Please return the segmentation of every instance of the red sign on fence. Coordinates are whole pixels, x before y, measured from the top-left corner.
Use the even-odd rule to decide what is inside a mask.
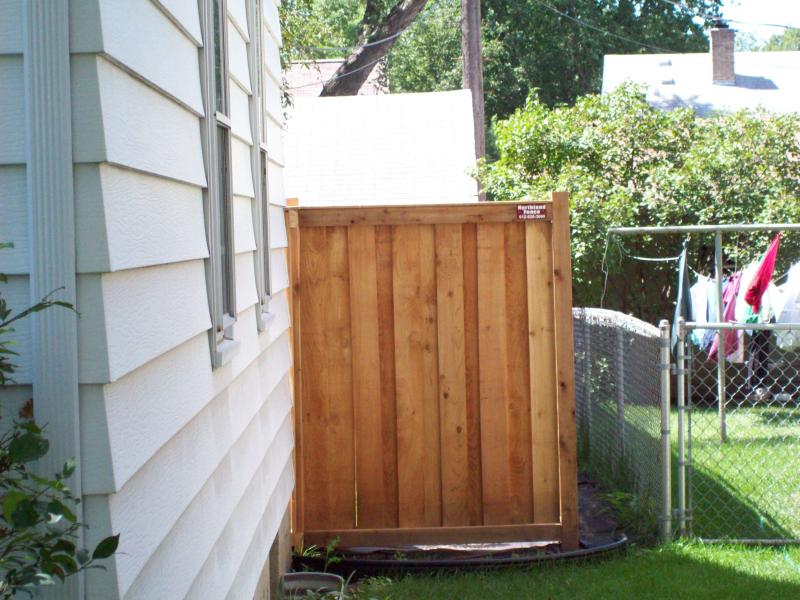
[[[547,206],[543,204],[527,204],[523,205],[517,205],[517,220],[542,220],[547,218]]]

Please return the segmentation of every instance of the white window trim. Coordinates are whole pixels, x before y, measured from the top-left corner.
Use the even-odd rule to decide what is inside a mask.
[[[205,43],[200,50],[201,84],[206,116],[202,120],[201,133],[206,170],[207,187],[203,195],[207,241],[209,246],[209,257],[206,261],[206,277],[212,326],[209,336],[212,367],[217,368],[227,363],[238,352],[239,342],[234,339],[234,328],[236,317],[235,249],[234,244],[232,192],[232,160],[230,147],[231,121],[229,116],[217,110],[214,45],[214,27],[213,0],[198,0]],[[230,111],[227,34],[227,0],[219,0],[223,20],[219,37],[223,45],[222,60],[224,99],[224,109]],[[227,256],[230,282],[228,304],[233,314],[224,313],[223,256],[219,231],[221,224],[227,225],[229,246]],[[227,221],[221,212],[217,194],[222,184],[218,176],[221,150],[226,152],[227,171],[225,175],[230,205]],[[220,127],[227,129],[228,143],[226,148],[220,149],[218,142],[218,131]]]
[[[263,2],[272,0],[247,0],[247,14],[249,31],[248,58],[252,91],[249,101],[251,133],[253,143],[251,147],[251,165],[255,194],[252,215],[257,249],[254,263],[259,302],[257,313],[257,322],[259,331],[265,331],[274,318],[274,313],[270,309],[272,287],[271,282],[268,182],[265,171],[262,167],[262,153],[266,153],[266,146],[263,134],[264,129],[263,122],[265,118],[263,104],[264,61],[263,42],[264,29],[263,22]],[[264,160],[269,161],[268,153]]]

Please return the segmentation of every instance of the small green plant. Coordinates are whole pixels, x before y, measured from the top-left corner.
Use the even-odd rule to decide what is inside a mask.
[[[10,600],[22,593],[32,597],[38,587],[55,583],[88,568],[103,568],[95,562],[112,556],[118,547],[119,535],[104,538],[92,551],[77,547],[80,530],[86,526],[78,521],[76,508],[81,499],[74,497],[66,483],[76,470],[75,460],[69,460],[54,477],[41,476],[31,466],[48,453],[50,446],[43,429],[33,421],[33,403],[29,401],[20,412],[17,419],[0,437],[0,600]],[[8,336],[13,332],[12,324],[34,313],[56,306],[73,310],[72,304],[51,299],[52,293],[33,306],[16,313],[9,308],[5,299],[0,294],[0,388],[12,382],[16,367],[12,358],[17,355]],[[7,283],[6,276],[0,273],[0,283]],[[8,244],[0,244],[0,248],[8,247]]]
[[[331,566],[341,562],[341,557],[335,552],[340,542],[340,538],[338,536],[327,542],[325,550],[325,556],[324,571],[327,572]]]

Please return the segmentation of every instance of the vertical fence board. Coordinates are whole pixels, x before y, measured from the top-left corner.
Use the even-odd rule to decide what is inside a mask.
[[[477,226],[473,224],[463,224],[462,229],[464,322],[466,404],[468,479],[468,509],[470,525],[483,525],[481,445],[479,368],[478,321],[477,252]]]
[[[470,525],[469,506],[467,420],[467,403],[465,365],[463,249],[461,225],[436,225],[436,255],[439,379],[439,404],[441,413],[442,509],[442,525]]]
[[[293,542],[297,547],[303,546],[302,533],[305,529],[304,483],[305,473],[303,454],[304,438],[303,434],[302,401],[303,396],[302,381],[301,327],[300,300],[301,289],[300,280],[301,267],[300,262],[300,227],[296,213],[287,213],[285,218],[289,247],[290,293],[289,297],[292,328],[292,347],[293,367],[291,380],[293,397],[292,412],[295,445],[293,454],[296,485],[291,506],[291,518],[294,537]]]
[[[397,412],[399,527],[429,526],[440,525],[440,474],[438,469],[439,449],[438,422],[438,405],[435,414],[437,432],[433,440],[427,438],[434,424],[430,423],[432,412],[430,406],[426,406],[426,400],[430,393],[430,360],[428,356],[433,349],[429,332],[431,324],[426,322],[430,311],[429,298],[434,292],[427,287],[434,282],[430,272],[432,268],[422,266],[429,256],[424,256],[427,235],[421,225],[393,227],[393,287],[395,338],[395,377]],[[438,467],[433,473],[432,465]]]
[[[421,292],[418,302],[423,302],[423,313],[421,321],[424,383],[421,393],[423,398],[425,455],[424,467],[425,475],[425,522],[441,526],[442,513],[441,478],[441,428],[439,398],[439,381],[438,358],[436,269],[434,225],[420,226],[419,248],[421,280]]]
[[[395,355],[392,250],[392,229],[388,226],[376,226],[375,231],[378,305],[378,330],[380,365],[380,401],[382,420],[382,451],[386,505],[384,511],[385,527],[398,527],[398,468],[397,445],[397,415],[395,381]]]
[[[559,434],[559,456],[562,535],[562,547],[566,550],[576,549],[579,543],[578,534],[577,458],[575,420],[574,359],[572,327],[572,296],[569,197],[567,193],[553,193],[553,222],[552,233],[554,300],[555,345]]]
[[[382,426],[382,407],[380,401],[380,360],[378,329],[374,326],[378,321],[377,268],[374,227],[369,226],[353,226],[348,229],[350,312],[351,316],[353,399],[354,409],[357,506],[357,527],[377,528],[385,526],[387,521],[384,513],[386,506],[384,476]]]
[[[525,226],[526,245],[525,254],[528,272],[528,331],[530,342],[530,363],[532,451],[534,522],[553,522],[559,519],[558,421],[557,416],[554,344],[552,256],[551,246],[552,224],[528,222]]]
[[[477,230],[479,376],[480,386],[482,470],[483,476],[483,501],[484,523],[488,525],[506,522],[510,512],[509,467],[509,440],[507,404],[506,288],[504,269],[504,224],[479,224]]]
[[[311,529],[327,526],[351,528],[355,526],[355,487],[353,429],[347,241],[345,228],[321,228],[301,236],[301,269],[308,275],[302,299],[303,342],[302,353],[306,368],[303,372],[303,417],[306,424],[303,453],[307,471],[306,483],[313,481],[313,488],[306,487],[306,526]],[[325,304],[317,300],[326,297]]]
[[[525,232],[523,223],[510,223],[505,225],[504,271],[506,282],[506,319],[508,407],[509,439],[509,465],[510,517],[512,523],[533,522],[531,433],[531,411],[529,377],[529,342],[527,334],[528,309],[527,296],[527,267],[525,257]]]

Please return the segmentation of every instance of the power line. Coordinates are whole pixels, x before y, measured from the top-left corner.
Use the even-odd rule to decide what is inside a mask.
[[[289,90],[294,90],[317,85],[322,83],[323,87],[328,83],[346,77],[370,67],[371,67],[385,58],[383,56],[377,59],[343,74],[337,76],[335,75],[324,81],[320,80],[301,85],[286,88]]]
[[[611,32],[593,24],[563,12],[548,4],[540,0],[532,0],[536,3],[556,14],[575,22],[579,25],[596,31],[603,34],[647,48],[656,50],[662,53],[679,54],[677,51],[668,49],[638,41],[632,38]]]
[[[717,21],[722,20],[730,23],[734,23],[742,25],[759,26],[780,28],[787,29],[792,29],[796,28],[790,25],[770,23],[756,23],[743,21],[732,19],[727,19],[720,15],[714,15],[693,10],[679,1],[671,0],[661,0],[663,3],[671,5],[691,14],[694,16],[702,18],[711,21]]]

